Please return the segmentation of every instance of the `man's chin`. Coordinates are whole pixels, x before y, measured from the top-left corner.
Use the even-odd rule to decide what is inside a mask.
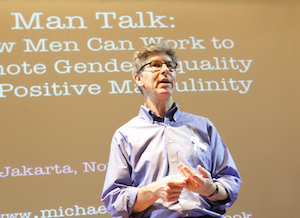
[[[158,86],[158,88],[163,89],[172,89],[172,87],[173,87],[171,83],[159,83]]]
[[[171,97],[173,93],[173,89],[167,88],[162,88],[158,89],[158,92],[157,93],[161,95],[169,95],[167,96]]]

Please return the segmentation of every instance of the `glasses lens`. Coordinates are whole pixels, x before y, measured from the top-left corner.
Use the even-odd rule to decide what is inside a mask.
[[[167,67],[171,70],[173,70],[171,71],[175,70],[176,66],[176,63],[175,63],[171,61],[167,62],[166,63]]]
[[[162,65],[163,64],[159,61],[152,61],[150,65],[151,68],[155,71],[157,71],[161,69]]]
[[[159,71],[162,67],[163,64],[165,64],[159,61],[153,61],[150,63],[150,67],[155,71]],[[165,63],[167,67],[170,71],[174,71],[176,68],[177,64],[171,61],[169,61],[165,62]]]

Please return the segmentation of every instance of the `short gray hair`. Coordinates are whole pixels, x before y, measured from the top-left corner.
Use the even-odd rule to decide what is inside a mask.
[[[178,63],[178,59],[173,46],[172,46],[167,42],[164,41],[157,44],[150,44],[142,47],[137,51],[134,53],[133,58],[133,62],[132,75],[134,78],[134,75],[138,73],[139,75],[141,66],[142,68],[143,61],[145,61],[148,57],[152,55],[165,53],[166,54],[170,57],[173,62]],[[140,92],[143,94],[141,87],[137,86]]]
[[[134,53],[133,58],[133,63],[132,76],[135,77],[133,76],[137,73],[139,73],[139,71],[142,66],[142,62],[146,60],[151,55],[164,53],[168,55],[172,60],[172,61],[176,63],[178,62],[177,55],[176,55],[174,47],[173,47],[167,42],[162,42],[158,44],[152,44],[145,46],[141,47],[139,50]]]

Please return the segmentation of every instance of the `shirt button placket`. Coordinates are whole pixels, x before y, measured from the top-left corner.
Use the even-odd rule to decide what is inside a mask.
[[[169,170],[170,170],[169,174],[172,175],[178,175],[179,173],[178,168],[177,170],[177,165],[179,164],[177,156],[177,150],[175,140],[171,137],[173,137],[172,132],[169,125],[165,124],[167,140],[167,148],[169,163]]]

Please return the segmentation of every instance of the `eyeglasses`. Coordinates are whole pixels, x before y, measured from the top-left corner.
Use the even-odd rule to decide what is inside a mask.
[[[150,65],[150,68],[154,71],[156,72],[162,69],[162,65],[165,64],[169,70],[171,72],[175,71],[177,66],[177,63],[172,61],[160,62],[162,61],[152,61],[144,65],[140,68],[139,72],[141,72],[144,67],[148,65]]]

